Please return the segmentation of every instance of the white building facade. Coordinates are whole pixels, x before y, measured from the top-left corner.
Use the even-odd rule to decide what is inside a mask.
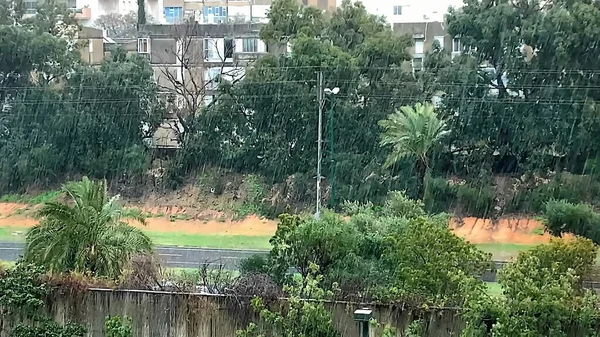
[[[426,22],[443,22],[449,7],[462,7],[462,0],[365,0],[363,3],[367,10],[371,13],[385,16],[388,22],[392,24],[397,23]]]

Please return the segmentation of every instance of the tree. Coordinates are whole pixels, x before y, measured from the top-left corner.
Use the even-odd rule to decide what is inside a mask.
[[[3,117],[1,124],[5,130],[0,137],[0,153],[2,157],[0,176],[0,187],[4,190],[18,191],[29,184],[36,183],[45,186],[60,179],[67,173],[79,172],[93,177],[112,178],[117,177],[129,182],[137,182],[146,172],[150,156],[142,139],[151,136],[161,121],[165,111],[157,96],[157,89],[148,60],[136,55],[129,56],[121,49],[113,50],[111,59],[105,61],[98,67],[73,63],[70,57],[64,56],[70,49],[66,40],[43,33],[38,35],[21,27],[2,27],[0,31],[5,31],[7,46],[0,51],[0,55],[6,68],[0,68],[0,73],[4,74],[4,80],[0,80],[0,95],[10,106],[10,113]],[[36,44],[26,51],[29,42]],[[31,74],[39,75],[33,80]],[[25,42],[12,43],[21,40]]]
[[[45,266],[50,272],[89,272],[96,276],[115,278],[121,275],[124,266],[134,254],[147,253],[152,250],[151,240],[141,230],[131,226],[123,220],[129,217],[145,225],[145,219],[139,215],[125,214],[117,196],[108,197],[106,181],[93,181],[85,177],[81,181],[66,184],[62,191],[69,200],[69,204],[54,202],[46,203],[38,213],[42,221],[28,232],[26,239],[25,260]]]
[[[384,165],[388,167],[396,163],[404,157],[416,157],[417,185],[417,194],[418,198],[423,198],[424,192],[424,181],[426,173],[429,167],[429,156],[432,149],[441,139],[449,133],[446,122],[438,117],[434,110],[433,104],[427,103],[417,103],[414,108],[409,106],[403,106],[396,113],[390,114],[386,120],[383,120],[379,123],[385,130],[381,137],[381,146],[393,145],[393,148]]]
[[[456,236],[447,226],[448,218],[443,216],[435,218],[418,218],[409,220],[406,224],[391,235],[383,257],[390,282],[384,290],[382,295],[388,299],[404,301],[418,305],[423,303],[444,306],[461,306],[470,299],[481,295],[484,291],[484,285],[480,278],[484,271],[490,267],[490,255],[478,250],[475,246]]]
[[[339,95],[329,95],[325,111],[335,111],[333,115],[327,114],[329,139],[324,143],[324,172],[336,172],[336,192],[340,200],[383,200],[389,189],[408,190],[411,195],[412,188],[406,180],[394,180],[380,167],[385,155],[384,150],[371,145],[378,141],[377,122],[402,105],[416,103],[410,98],[413,88],[406,83],[414,79],[412,75],[401,70],[401,65],[411,57],[406,50],[413,38],[394,34],[383,18],[368,13],[362,4],[346,1],[329,17],[314,8],[299,5],[294,0],[281,0],[274,3],[269,15],[270,21],[261,31],[260,35],[274,51],[281,47],[283,53],[273,53],[260,58],[246,72],[244,78],[232,85],[220,85],[216,103],[206,108],[197,119],[203,130],[220,130],[215,135],[199,134],[203,146],[210,146],[211,152],[193,158],[193,162],[218,160],[219,164],[272,177],[275,182],[284,182],[288,176],[311,177],[316,166],[317,112],[314,94],[318,89],[316,72],[322,71],[324,79],[324,87],[340,87]],[[308,190],[298,191],[300,195],[312,195],[311,187],[303,181],[296,186],[307,186]],[[287,42],[291,48],[291,54],[283,52]]]
[[[544,212],[545,220],[544,224],[547,231],[553,235],[558,236],[569,233],[587,238],[591,240],[596,244],[600,244],[600,216],[590,205],[584,204],[575,204],[560,200],[552,200],[546,203]]]
[[[482,1],[468,0],[462,8],[450,11],[448,18],[448,33],[460,41],[463,56],[454,59],[448,72],[443,72],[438,81],[445,93],[443,115],[453,116],[450,120],[452,134],[446,141],[455,149],[453,162],[461,172],[476,173],[482,165],[490,171],[504,173],[520,172],[524,170],[545,172],[566,169],[572,172],[583,172],[587,159],[598,157],[597,139],[598,121],[595,116],[599,94],[596,89],[599,79],[588,70],[596,68],[592,56],[600,46],[591,42],[600,36],[600,29],[588,23],[600,17],[600,6],[596,2],[586,0],[566,1]]]
[[[324,307],[324,301],[333,296],[333,291],[326,291],[319,286],[324,277],[318,274],[319,267],[314,264],[310,264],[310,273],[297,283],[285,288],[290,295],[287,301],[287,307],[281,312],[271,311],[261,298],[255,297],[252,301],[252,306],[255,311],[259,312],[260,316],[266,323],[264,329],[260,330],[256,324],[250,323],[246,329],[237,331],[236,336],[241,337],[335,337],[342,336],[333,325],[331,312]]]
[[[130,38],[137,37],[137,27],[138,21],[137,12],[132,11],[124,15],[119,13],[112,13],[101,15],[94,21],[94,26],[106,30],[108,36],[114,38]],[[147,23],[152,23],[153,19],[149,17],[146,18]]]
[[[593,290],[583,290],[581,280],[592,269],[598,248],[589,240],[579,238],[573,241],[554,240],[550,244],[537,246],[529,251],[520,253],[516,261],[505,266],[500,273],[500,281],[503,291],[503,296],[496,298],[482,298],[471,300],[465,308],[464,317],[467,324],[462,336],[469,337],[497,336],[502,337],[516,336],[539,337],[563,337],[576,335],[587,336],[597,336],[597,330],[600,319],[597,311],[598,299]]]
[[[279,217],[281,221],[275,234],[270,241],[272,248],[269,255],[269,265],[271,272],[280,283],[289,282],[287,274],[291,267],[296,270],[305,278],[311,273],[311,265],[321,265],[320,269],[322,274],[331,282],[330,274],[335,273],[334,269],[341,268],[352,268],[351,264],[358,254],[358,234],[351,224],[345,221],[337,215],[332,213],[325,213],[323,219],[319,220],[284,214]]]
[[[137,0],[138,9],[137,16],[137,29],[139,30],[141,26],[146,24],[146,19],[145,4],[145,0]]]

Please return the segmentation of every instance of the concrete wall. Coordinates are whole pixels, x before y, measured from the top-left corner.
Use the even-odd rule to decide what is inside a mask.
[[[61,293],[57,291],[48,297],[48,311],[58,322],[75,321],[86,325],[90,337],[103,337],[105,318],[110,315],[126,315],[132,317],[134,324],[134,337],[234,337],[236,330],[246,327],[250,321],[257,321],[257,317],[249,307],[236,298],[230,297],[138,291],[116,291],[97,289],[78,293]],[[429,325],[428,337],[458,336],[462,325],[456,311],[444,309],[425,315]],[[327,304],[333,313],[335,324],[344,337],[360,337],[358,324],[353,319],[353,311],[360,307],[356,304],[342,303]],[[413,313],[409,310],[389,305],[370,306],[378,323],[389,323],[403,330],[413,319]],[[6,317],[2,317],[0,323],[3,328],[0,337],[6,337],[14,321]],[[381,336],[381,328],[371,336]],[[277,302],[274,307],[281,306]]]

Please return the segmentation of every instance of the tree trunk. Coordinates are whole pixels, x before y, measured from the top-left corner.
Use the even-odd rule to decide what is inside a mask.
[[[419,200],[423,200],[424,194],[424,182],[427,169],[427,164],[423,159],[419,159],[416,163],[417,177],[417,197]]]

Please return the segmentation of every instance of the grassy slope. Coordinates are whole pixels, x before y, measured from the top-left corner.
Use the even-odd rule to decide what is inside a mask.
[[[167,245],[197,247],[218,248],[255,249],[270,249],[269,236],[252,236],[230,235],[209,235],[163,232],[145,231],[157,246],[163,246]],[[27,229],[18,227],[0,227],[0,241],[11,242],[24,242]]]
[[[145,231],[152,239],[157,246],[170,245],[196,247],[219,248],[258,249],[262,249],[266,250],[270,249],[269,236],[217,235],[189,234],[181,233],[165,232]],[[495,260],[506,260],[516,256],[518,252],[529,249],[534,246],[529,245],[507,244],[481,244],[477,247],[484,251],[492,254]],[[0,227],[0,241],[21,242],[25,241],[26,228],[12,227]]]

